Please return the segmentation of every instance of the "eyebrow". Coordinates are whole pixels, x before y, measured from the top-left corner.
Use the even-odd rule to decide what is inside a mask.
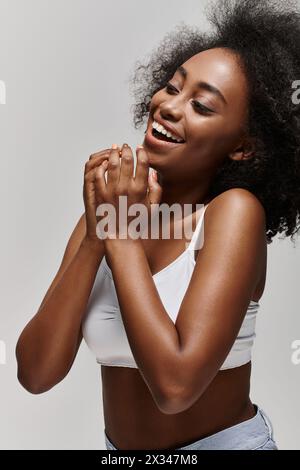
[[[196,85],[198,88],[206,90],[214,94],[220,98],[226,105],[227,103],[227,102],[224,96],[219,89],[212,85],[206,82],[202,81],[201,81],[196,84]],[[188,73],[187,71],[183,66],[179,66],[176,71],[178,71],[185,79],[188,75]]]

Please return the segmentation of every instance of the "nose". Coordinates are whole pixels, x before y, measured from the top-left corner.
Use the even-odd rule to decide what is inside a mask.
[[[168,100],[161,104],[160,108],[159,106],[160,113],[163,119],[167,120],[176,121],[174,122],[180,121],[180,120],[182,116],[182,110],[180,106],[173,100]]]
[[[184,101],[184,97],[183,94],[175,94],[177,95],[172,94],[174,95],[169,95],[162,101],[160,106],[159,107],[161,114],[162,118],[167,119],[169,119],[175,121],[179,121],[183,116]]]

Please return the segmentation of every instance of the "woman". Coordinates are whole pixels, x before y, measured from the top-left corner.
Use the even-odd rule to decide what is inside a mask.
[[[298,230],[300,161],[299,156],[299,107],[292,98],[292,84],[300,75],[300,29],[299,12],[289,7],[283,8],[270,1],[245,0],[213,4],[209,17],[216,30],[209,35],[184,27],[166,38],[148,64],[137,69],[134,81],[140,85],[134,117],[136,126],[148,115],[148,122],[143,147],[137,150],[136,173],[133,177],[133,152],[129,146],[104,150],[91,156],[85,167],[84,192],[85,209],[70,238],[60,267],[37,313],[25,327],[17,343],[18,379],[32,393],[44,393],[65,377],[73,363],[83,336],[101,365],[106,449],[277,449],[271,422],[265,412],[250,400],[251,349],[255,333],[255,321],[266,280],[267,246],[276,234],[282,232],[291,237]],[[153,203],[192,205],[193,235],[186,249],[188,239],[119,238],[121,226],[117,226],[117,237],[102,237],[97,225],[96,206],[108,202],[118,213],[120,205],[119,195],[126,195],[131,203],[143,203],[149,213]],[[148,178],[149,166],[157,172]],[[187,220],[183,216],[180,223],[183,228]],[[128,230],[129,218],[122,228]]]

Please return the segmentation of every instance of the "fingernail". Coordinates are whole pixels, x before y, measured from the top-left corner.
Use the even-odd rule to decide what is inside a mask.
[[[112,148],[111,146],[112,149],[117,149],[118,147],[118,145],[116,144],[112,144]]]
[[[123,147],[128,147],[128,145],[129,144],[125,143],[124,142]]]
[[[143,149],[143,146],[142,145],[138,145],[137,148],[138,149]]]

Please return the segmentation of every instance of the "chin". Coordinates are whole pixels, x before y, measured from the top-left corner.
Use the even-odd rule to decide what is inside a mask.
[[[169,160],[167,155],[163,156],[163,159],[161,155],[147,148],[146,144],[142,144],[144,146],[145,150],[147,153],[149,162],[149,166],[156,170],[166,168],[169,163]]]

